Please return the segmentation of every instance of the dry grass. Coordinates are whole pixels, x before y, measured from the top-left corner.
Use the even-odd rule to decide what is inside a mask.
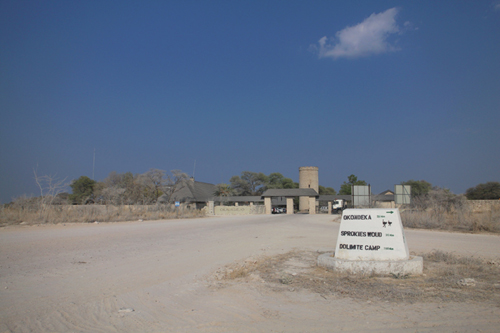
[[[494,204],[480,204],[476,201],[469,201],[462,195],[456,195],[446,190],[437,188],[430,191],[429,194],[413,198],[411,207],[406,209],[401,212],[402,221],[405,227],[428,229],[436,229],[466,232],[481,232],[500,233],[500,205]]]
[[[500,307],[500,267],[498,263],[469,257],[460,257],[453,254],[437,251],[421,254],[424,258],[424,276],[361,276],[344,273],[336,273],[317,266],[316,261],[319,253],[310,251],[294,251],[284,254],[250,259],[242,263],[237,263],[224,268],[216,272],[215,276],[216,286],[223,287],[235,282],[244,282],[258,281],[265,287],[277,292],[293,292],[305,289],[318,294],[325,298],[334,297],[349,297],[354,299],[395,302],[407,302],[411,303],[424,301],[437,302],[460,302],[471,301],[488,302]]]
[[[489,211],[483,212],[476,212],[464,208],[456,211],[452,211],[448,212],[428,210],[423,211],[417,210],[408,210],[401,213],[402,222],[405,227],[425,229],[435,229],[466,232],[481,232],[500,233],[500,210],[494,208]]]
[[[169,205],[145,205],[125,206],[103,205],[80,205],[76,206],[64,205],[53,205],[41,207],[33,205],[20,206],[12,205],[13,206],[0,208],[0,226],[19,224],[59,223],[64,222],[92,222],[129,221],[141,219],[148,220],[169,219],[199,217],[205,216],[204,211],[198,210],[193,210],[181,207],[176,208]]]

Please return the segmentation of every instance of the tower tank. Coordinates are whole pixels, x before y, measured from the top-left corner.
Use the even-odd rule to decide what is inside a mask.
[[[318,167],[310,166],[306,166],[304,167],[299,167],[299,188],[310,188],[314,189],[318,194],[319,191]],[[299,211],[309,211],[309,197],[299,197]]]

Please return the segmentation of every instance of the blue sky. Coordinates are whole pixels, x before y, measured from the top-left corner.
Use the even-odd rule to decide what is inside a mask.
[[[167,170],[180,169],[192,175],[196,160],[195,178],[200,181],[218,184],[243,171],[278,172],[297,181],[299,166],[319,166],[320,184],[338,189],[351,173],[368,182],[376,194],[408,179],[423,179],[459,194],[480,183],[500,180],[500,1],[5,1],[0,1],[0,202],[5,203],[22,194],[37,195],[32,169],[38,166],[38,173],[56,175],[69,181],[83,175],[92,176],[95,149],[95,180],[103,180],[111,171],[141,173],[153,168]]]

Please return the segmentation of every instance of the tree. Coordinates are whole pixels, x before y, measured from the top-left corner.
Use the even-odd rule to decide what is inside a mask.
[[[142,190],[142,185],[137,181],[139,174],[134,176],[131,172],[127,172],[120,175],[120,181],[119,186],[125,188],[122,199],[122,204],[133,204],[137,203],[141,200],[143,191]]]
[[[414,180],[407,180],[409,181],[401,182],[402,185],[410,185],[411,187],[411,196],[414,198],[425,195],[428,195],[432,188],[432,184],[424,180],[418,180],[420,181]]]
[[[118,205],[123,204],[130,204],[143,203],[145,189],[139,174],[135,176],[130,172],[120,173],[113,171],[101,182],[97,183],[94,189],[94,194],[98,200],[105,204],[114,204]]]
[[[351,195],[351,186],[354,185],[367,185],[366,181],[362,180],[358,180],[357,176],[354,175],[354,174],[350,174],[352,175],[348,176],[348,181],[343,183],[340,188],[339,195]]]
[[[57,194],[55,199],[54,200],[52,204],[59,205],[63,205],[68,203],[69,201],[69,193],[67,192],[61,192]]]
[[[496,200],[500,199],[500,182],[488,182],[486,183],[479,184],[474,187],[467,189],[465,194],[468,200]]]
[[[86,176],[82,176],[77,179],[72,181],[70,185],[72,189],[72,194],[69,195],[69,199],[74,203],[79,204],[86,204],[94,201],[94,187],[96,183],[95,181]]]
[[[120,173],[113,171],[101,182],[95,183],[93,193],[96,202],[119,205],[124,204],[149,204],[161,202],[171,202],[172,195],[178,188],[181,183],[185,183],[188,186],[192,186],[191,182],[187,182],[188,175],[179,170],[172,170],[171,175],[167,175],[164,170],[155,169],[151,169],[143,174],[138,174],[134,175],[130,172]]]
[[[241,172],[241,176],[235,176],[231,177],[230,182],[231,186],[236,194],[242,196],[248,196],[259,195],[263,193],[264,187],[267,182],[267,178],[266,174],[247,171]]]
[[[188,174],[176,169],[177,170],[171,170],[172,176],[173,177],[169,177],[169,185],[170,187],[178,185],[184,182],[189,179],[189,178]]]
[[[171,170],[172,177],[168,176],[167,179],[167,185],[164,189],[164,194],[165,192],[164,198],[166,202],[172,202],[172,198],[173,194],[177,191],[180,186],[185,185],[190,186],[194,186],[194,180],[189,182],[189,176],[185,173],[180,170]]]
[[[320,185],[319,186],[319,194],[322,195],[336,195],[336,191],[331,187],[324,187]]]
[[[216,196],[223,197],[227,197],[232,195],[233,194],[233,190],[229,184],[221,183],[219,184],[217,184],[216,187],[214,194]]]
[[[295,182],[290,178],[288,178],[277,172],[271,173],[267,177],[266,174],[247,171],[243,171],[240,178],[240,176],[233,176],[230,180],[230,185],[233,191],[233,194],[241,196],[252,195],[260,195],[268,189],[292,189],[299,188],[299,183]],[[335,195],[336,191],[331,187],[327,187],[319,186],[319,194],[330,195]]]
[[[36,167],[33,170],[35,182],[39,188],[40,192],[40,198],[35,198],[29,199],[23,198],[19,199],[19,203],[22,208],[24,206],[29,203],[35,204],[38,209],[39,218],[43,220],[47,217],[48,207],[54,204],[62,204],[66,202],[58,198],[59,194],[61,194],[64,188],[68,185],[64,183],[66,179],[59,179],[55,176],[51,175],[38,176]]]
[[[267,177],[267,181],[265,186],[265,190],[270,189],[288,189],[297,188],[298,184],[293,182],[293,180],[289,178],[284,177],[281,173],[272,173],[268,176]]]
[[[119,174],[115,171],[113,171],[101,182],[97,182],[94,187],[94,195],[97,202],[104,204],[111,204],[118,205],[125,204],[125,193],[127,190],[127,185],[124,180],[125,180],[127,174],[129,174],[133,180],[133,175],[130,173],[124,174]]]
[[[123,204],[123,199],[124,199],[123,195],[126,190],[118,185],[107,185],[106,182],[97,182],[94,187],[94,194],[96,203],[107,204],[118,205]]]
[[[162,191],[167,183],[167,179],[164,178],[165,174],[165,170],[155,169],[151,169],[145,173],[141,175],[142,184],[145,185],[145,194],[148,199],[147,201],[155,203],[158,199],[163,193]]]
[[[172,176],[169,175],[165,176],[165,170],[151,169],[149,171],[136,177],[139,184],[144,185],[141,189],[143,195],[141,200],[143,204],[157,203],[160,196],[162,197],[161,202],[171,202],[173,195],[181,184],[184,184],[188,186],[194,185],[187,181],[189,179],[188,175],[180,170],[171,170]]]
[[[412,199],[412,208],[417,210],[424,211],[428,210],[435,216],[453,211],[457,212],[464,208],[464,202],[466,200],[464,195],[457,195],[453,193],[448,189],[435,186],[425,194],[421,194]],[[413,193],[413,187],[412,190]]]
[[[53,175],[49,175],[39,176],[37,172],[37,168],[33,168],[34,177],[35,181],[40,191],[40,199],[41,211],[43,211],[45,205],[49,205],[53,204],[56,200],[58,196],[68,186],[65,183],[66,178],[62,180]],[[63,200],[59,200],[60,203]]]

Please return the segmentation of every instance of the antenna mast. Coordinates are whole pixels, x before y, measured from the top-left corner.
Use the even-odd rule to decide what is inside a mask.
[[[95,180],[94,174],[95,170],[95,149],[94,147],[93,160],[93,167],[92,180]]]
[[[193,179],[195,179],[195,174],[196,160],[194,160],[193,175]]]

